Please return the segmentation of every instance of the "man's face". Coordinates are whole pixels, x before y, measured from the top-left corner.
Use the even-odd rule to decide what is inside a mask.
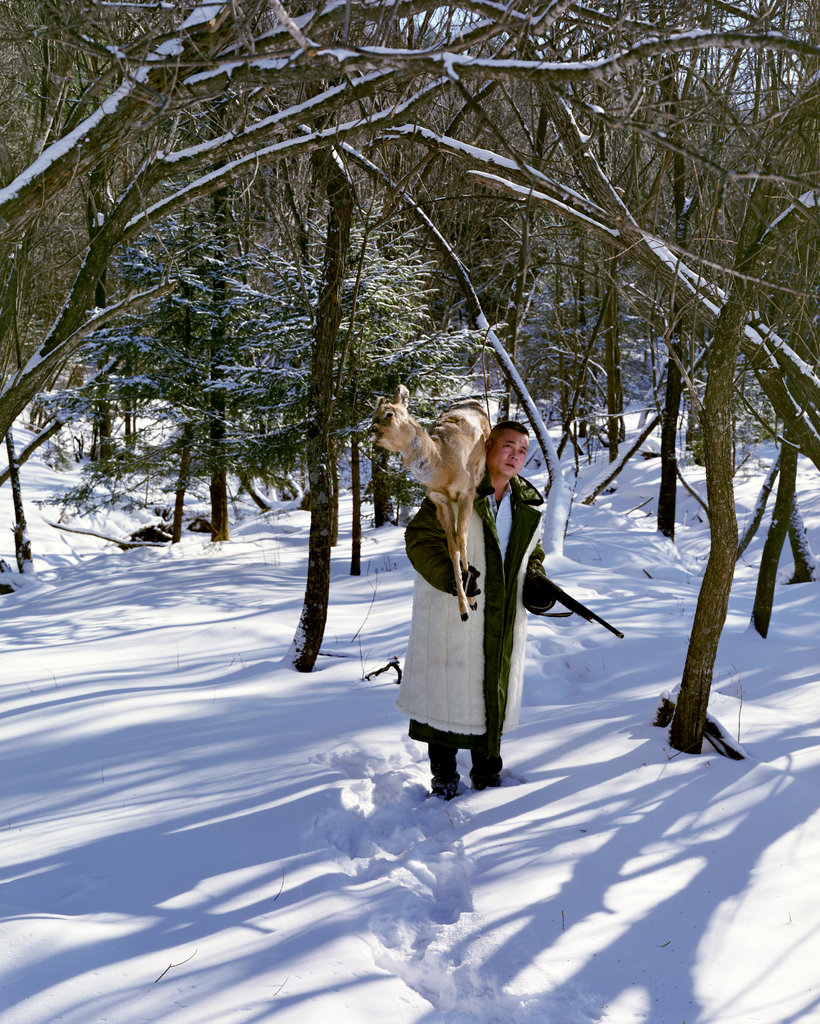
[[[490,478],[494,483],[499,480],[508,480],[517,475],[523,467],[528,452],[529,440],[527,436],[512,429],[504,429],[497,437],[487,442],[486,463]]]

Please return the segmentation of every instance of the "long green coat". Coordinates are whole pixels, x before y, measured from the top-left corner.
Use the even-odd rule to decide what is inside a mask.
[[[503,561],[489,498],[493,489],[486,474],[476,493],[468,535],[468,561],[480,570],[478,608],[465,623],[461,621],[457,599],[452,595],[453,571],[443,529],[428,498],[407,526],[405,537],[407,554],[416,572],[410,639],[397,706],[410,717],[410,736],[415,739],[498,754],[502,731],[517,725],[521,699],[526,633],[526,614],[520,597],[526,570],[542,572],[544,554],[539,538],[543,497],[529,482],[519,476],[511,481],[513,520],[506,556]]]

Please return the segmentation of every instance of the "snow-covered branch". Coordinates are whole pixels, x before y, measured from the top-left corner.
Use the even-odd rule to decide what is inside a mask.
[[[168,86],[178,75],[179,67],[194,58],[199,61],[222,45],[224,38],[221,30],[234,5],[227,3],[201,3],[184,22],[176,34],[158,44],[142,64],[127,72],[121,84],[77,125],[42,151],[39,156],[0,191],[0,239],[17,240],[24,227],[58,194],[79,175],[94,168],[133,132],[137,123],[143,132],[167,114]]]
[[[142,211],[128,223],[126,230],[130,234],[149,228],[152,222],[165,216],[184,205],[243,174],[250,174],[259,166],[329,145],[334,145],[346,139],[405,118],[410,110],[448,84],[444,78],[429,83],[403,102],[324,129],[312,131],[303,126],[299,130],[296,122],[300,113],[304,115],[306,103],[287,110],[288,128],[294,133],[270,144],[264,144],[264,137],[247,152],[213,168],[213,159],[207,159],[209,152],[206,144],[196,149],[196,166],[207,165],[213,169]],[[276,131],[284,120],[278,117],[269,119],[266,129]],[[247,142],[250,138],[256,143],[256,132],[250,132],[243,140],[247,150]],[[165,160],[175,165],[182,157],[169,155]],[[224,156],[224,149],[217,147],[215,151]]]
[[[130,295],[102,309],[94,309],[84,323],[67,337],[60,339],[59,344],[47,342],[36,351],[23,367],[0,386],[0,435],[4,435],[11,426],[18,412],[44,388],[55,373],[78,348],[89,335],[118,317],[128,313],[173,290],[176,282],[168,281],[151,289]]]
[[[539,80],[553,87],[591,81],[608,84],[624,72],[648,60],[667,56],[671,53],[695,53],[706,49],[783,52],[815,59],[820,56],[820,46],[777,32],[754,33],[747,30],[708,32],[694,29],[676,34],[647,38],[604,57],[586,60],[535,60],[512,57],[480,57],[461,49],[422,50],[366,46],[338,46],[322,48],[307,54],[296,54],[283,71],[291,80],[324,79],[335,74],[381,68],[391,68],[415,75],[445,75],[467,81],[486,80],[516,82]]]

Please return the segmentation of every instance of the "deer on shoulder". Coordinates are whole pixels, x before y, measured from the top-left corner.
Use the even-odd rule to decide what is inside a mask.
[[[406,468],[414,478],[425,487],[445,533],[453,568],[461,618],[466,622],[469,608],[475,610],[477,604],[466,597],[462,573],[468,569],[467,548],[467,533],[476,488],[485,471],[486,443],[490,433],[490,421],[482,405],[475,400],[467,399],[455,403],[439,415],[427,432],[408,411],[409,391],[401,384],[392,403],[380,396],[372,417],[370,432],[378,445],[400,454]]]

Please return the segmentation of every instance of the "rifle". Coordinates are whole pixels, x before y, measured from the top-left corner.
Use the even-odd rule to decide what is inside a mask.
[[[619,638],[623,638],[624,634],[577,600],[566,593],[551,580],[542,576],[542,585],[547,585],[544,589],[544,597],[551,599],[569,609],[569,613],[575,613],[587,621],[594,621],[600,624]],[[535,614],[545,614],[549,616],[549,612],[537,613]]]

